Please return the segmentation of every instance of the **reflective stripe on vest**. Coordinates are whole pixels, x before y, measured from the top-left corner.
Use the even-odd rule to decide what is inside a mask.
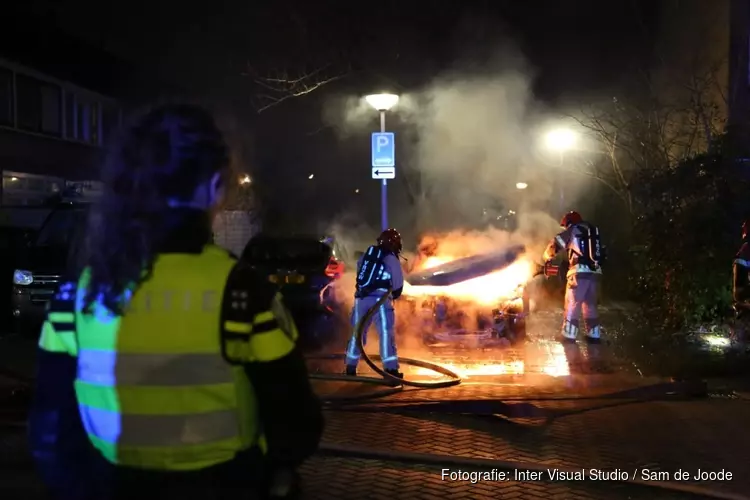
[[[583,264],[575,264],[577,265],[571,266],[566,275],[567,276],[571,276],[575,274],[587,273],[590,274],[602,274],[601,267],[599,267],[595,270],[592,270],[587,266]]]
[[[235,261],[220,249],[208,246],[201,255],[169,254],[159,256],[154,264],[152,277],[140,285],[132,297],[126,315],[115,318],[96,303],[94,314],[77,313],[78,373],[75,388],[83,423],[92,443],[109,462],[126,466],[162,470],[195,470],[231,460],[238,451],[256,444],[260,433],[254,395],[242,367],[233,367],[222,358],[218,330],[223,288]],[[77,295],[77,310],[81,311],[87,275],[83,273]],[[188,297],[201,297],[200,301],[178,300],[179,292]]]
[[[77,352],[77,343],[75,335],[76,327],[75,283],[63,283],[48,304],[47,315],[43,324],[38,346],[43,350],[53,353],[63,353],[76,356]]]

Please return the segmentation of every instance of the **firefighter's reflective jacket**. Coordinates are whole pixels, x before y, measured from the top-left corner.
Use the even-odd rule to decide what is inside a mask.
[[[545,260],[549,260],[562,251],[567,251],[568,267],[567,275],[582,274],[598,275],[602,274],[601,265],[602,255],[597,226],[585,222],[571,226],[557,234],[549,244],[544,253]]]
[[[360,257],[358,264],[355,297],[362,298],[370,295],[386,293],[391,286],[393,298],[398,298],[403,290],[403,274],[398,257],[379,246],[372,246]]]

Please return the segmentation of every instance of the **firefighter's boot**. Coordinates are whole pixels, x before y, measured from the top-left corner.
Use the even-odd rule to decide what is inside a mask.
[[[579,329],[577,320],[569,320],[565,319],[560,333],[562,342],[575,342],[578,336]]]
[[[401,381],[404,377],[403,373],[400,372],[396,369],[386,369],[385,372],[393,377],[397,379],[401,379]],[[400,385],[400,382],[399,382],[395,380],[389,380],[389,382],[393,385]]]

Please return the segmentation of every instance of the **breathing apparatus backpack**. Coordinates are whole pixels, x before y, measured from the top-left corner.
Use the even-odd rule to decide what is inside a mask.
[[[606,259],[606,249],[601,242],[599,228],[593,224],[585,223],[576,225],[579,234],[576,237],[577,241],[577,245],[581,252],[577,259],[579,263],[588,267],[593,271],[601,267]]]
[[[386,268],[384,262],[387,252],[382,248],[378,246],[372,246],[363,254],[357,274],[355,298],[361,298],[366,296],[378,289],[387,289],[390,284],[390,279],[383,278],[386,273]]]

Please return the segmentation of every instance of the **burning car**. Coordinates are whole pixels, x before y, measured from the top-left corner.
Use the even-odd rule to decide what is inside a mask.
[[[527,284],[540,273],[551,277],[557,270],[549,266],[540,267],[527,257],[523,246],[515,245],[496,252],[461,258],[454,258],[434,251],[434,255],[422,255],[417,260],[417,268],[407,275],[403,295],[405,299],[399,307],[406,309],[398,315],[417,319],[423,343],[428,347],[438,349],[450,347],[456,349],[496,348],[513,347],[526,339],[526,318],[531,310]]]

